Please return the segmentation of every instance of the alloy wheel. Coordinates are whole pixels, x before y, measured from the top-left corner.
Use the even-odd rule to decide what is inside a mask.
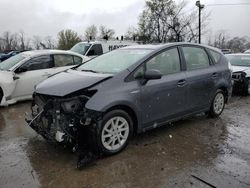
[[[123,147],[123,146],[126,142],[129,136],[129,124],[127,120],[123,117],[119,116],[115,116],[108,120],[103,127],[102,131],[101,136],[102,145],[108,150],[110,151],[114,151],[118,150]]]
[[[225,102],[224,95],[221,93],[217,93],[217,95],[215,97],[213,106],[214,110],[214,111],[216,114],[220,114],[223,110]]]

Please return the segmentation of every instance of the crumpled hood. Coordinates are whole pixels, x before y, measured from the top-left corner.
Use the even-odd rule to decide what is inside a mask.
[[[109,74],[103,74],[87,72],[72,70],[67,70],[69,71],[62,72],[53,76],[49,78],[37,85],[35,92],[41,94],[56,96],[62,97],[77,91],[83,89],[90,87],[95,84],[104,80],[109,77],[113,76]]]
[[[235,72],[241,72],[239,71],[244,72],[249,76],[250,76],[250,67],[240,66],[233,66],[232,64],[232,71]]]

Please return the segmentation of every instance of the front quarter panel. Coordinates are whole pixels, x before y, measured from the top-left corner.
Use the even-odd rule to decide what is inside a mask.
[[[121,105],[126,106],[132,109],[136,115],[139,122],[141,112],[140,109],[140,83],[137,81],[127,82],[123,82],[121,83],[119,79],[114,78],[110,80],[101,84],[94,88],[92,89],[97,89],[97,93],[91,98],[89,100],[86,104],[85,107],[88,109],[100,112],[105,112],[109,109],[113,107]]]
[[[10,71],[3,71],[1,72],[0,73],[0,86],[3,91],[3,99],[0,105],[7,105],[5,104],[6,102],[6,98],[10,96],[11,96],[11,95],[14,90],[16,85],[16,81],[13,80],[14,73]]]

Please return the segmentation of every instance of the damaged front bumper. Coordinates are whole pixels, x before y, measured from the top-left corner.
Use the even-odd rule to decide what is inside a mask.
[[[83,95],[75,97],[67,98],[58,98],[44,95],[34,94],[31,109],[32,113],[31,113],[30,117],[26,116],[26,121],[30,127],[47,140],[53,142],[61,143],[69,145],[75,145],[79,143],[82,138],[88,136],[86,133],[86,129],[93,131],[95,129],[97,122],[102,118],[102,113],[90,110],[85,108],[85,104],[89,99],[89,97]]]
[[[241,71],[239,72],[234,72],[232,75],[233,92],[233,94],[237,95],[241,95],[244,94],[247,83],[246,73]]]

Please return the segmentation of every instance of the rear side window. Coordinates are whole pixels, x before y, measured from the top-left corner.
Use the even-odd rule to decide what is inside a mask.
[[[194,70],[204,68],[206,68],[210,66],[209,59],[207,54],[204,49],[197,47],[182,47],[187,66],[187,70]]]
[[[81,64],[83,60],[82,59],[82,58],[77,56],[73,56],[74,60],[74,62],[76,65]]]
[[[54,59],[55,67],[60,67],[74,65],[74,63],[73,56],[71,55],[60,54],[56,54],[55,56],[54,54]]]
[[[218,64],[221,57],[221,54],[212,50],[209,50],[209,51],[213,58],[215,63],[217,64],[217,62]]]
[[[180,63],[179,54],[177,48],[172,48],[174,49],[167,50],[157,55],[146,63],[146,69],[148,70],[153,69],[158,70],[164,75],[176,73],[181,71],[180,67]]]
[[[31,59],[25,63],[25,64],[21,66],[23,67],[22,68],[28,69],[26,70],[30,71],[44,69],[52,68],[53,67],[53,63],[52,59],[50,55],[45,55],[37,57]]]

